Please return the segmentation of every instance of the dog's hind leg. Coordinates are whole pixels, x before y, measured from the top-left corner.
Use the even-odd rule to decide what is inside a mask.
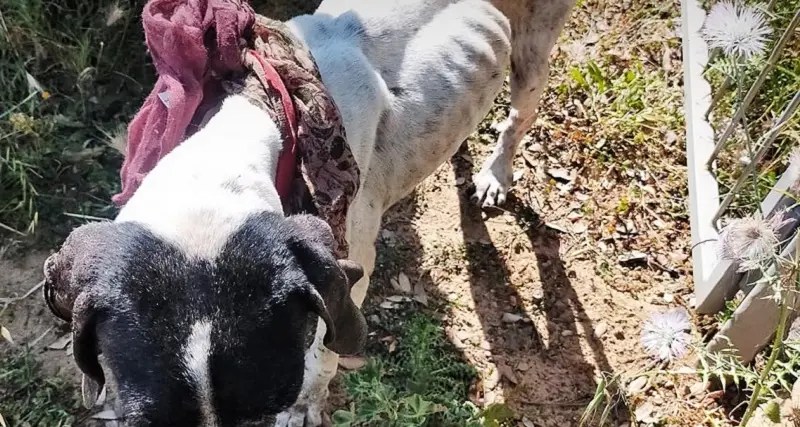
[[[507,193],[512,184],[513,162],[516,151],[523,137],[535,121],[537,107],[547,82],[549,70],[549,56],[561,32],[576,0],[503,0],[494,2],[511,21],[512,35],[511,72],[510,76],[511,108],[508,116],[499,126],[500,134],[497,144],[492,154],[485,161],[480,171],[474,178],[475,190],[474,198],[485,206],[493,206],[503,204],[506,199]]]

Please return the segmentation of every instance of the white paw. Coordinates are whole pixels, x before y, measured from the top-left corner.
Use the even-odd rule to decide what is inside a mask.
[[[478,174],[472,178],[475,186],[475,191],[471,198],[484,207],[489,207],[498,206],[504,204],[513,179],[513,173],[508,162],[501,157],[495,157],[494,155],[486,161]]]
[[[276,418],[275,427],[316,427],[321,426],[323,421],[322,413],[326,400],[326,396],[312,402],[305,399],[300,399],[291,407],[285,411],[280,413]]]

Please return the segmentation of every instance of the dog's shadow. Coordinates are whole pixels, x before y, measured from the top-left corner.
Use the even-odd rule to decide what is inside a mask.
[[[463,235],[466,260],[456,260],[466,267],[469,289],[482,336],[465,345],[460,342],[464,359],[475,365],[483,378],[477,397],[485,404],[504,401],[520,417],[524,416],[542,426],[576,425],[596,389],[594,378],[597,372],[612,372],[601,341],[585,331],[595,331],[571,282],[570,275],[560,255],[561,243],[559,234],[545,227],[531,207],[511,195],[505,207],[512,212],[528,244],[496,247],[478,205],[469,198],[470,192],[464,185],[458,195],[460,228]],[[413,195],[395,206],[385,217],[384,226],[398,236],[391,249],[379,243],[379,261],[376,272],[375,284],[389,283],[390,276],[402,270],[413,280],[422,281],[431,296],[442,304],[449,299],[424,266],[424,246],[413,220],[423,213],[418,211],[417,198]],[[473,165],[469,157],[456,154],[451,161],[457,182],[471,182]],[[465,308],[446,304],[451,320],[464,317],[454,312]],[[458,334],[459,326],[451,326],[450,335]],[[380,256],[386,252],[402,255],[392,257]],[[491,374],[495,367],[499,368],[499,374]],[[518,265],[522,259],[527,266]]]

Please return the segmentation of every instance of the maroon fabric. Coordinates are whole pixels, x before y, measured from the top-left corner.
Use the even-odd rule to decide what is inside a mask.
[[[154,168],[157,162],[179,144],[185,137],[191,121],[203,100],[204,87],[215,77],[242,72],[241,51],[243,38],[252,27],[256,15],[247,3],[237,0],[151,0],[146,4],[142,15],[147,45],[159,77],[152,91],[129,126],[127,152],[121,171],[122,192],[114,196],[113,201],[118,205],[124,205],[138,188],[145,175]],[[162,101],[159,94],[168,100],[168,108]]]
[[[276,176],[276,189],[281,199],[285,203],[291,191],[296,169],[296,157],[298,129],[296,117],[295,105],[278,71],[274,68],[255,50],[251,49],[249,53],[253,60],[258,63],[259,75],[263,76],[267,88],[272,88],[278,92],[283,109],[283,114],[286,120],[278,120],[283,126],[282,132],[285,136],[284,146],[278,161]]]

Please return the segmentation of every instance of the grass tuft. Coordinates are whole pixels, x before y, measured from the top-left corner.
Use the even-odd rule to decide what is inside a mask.
[[[396,351],[391,353],[385,351],[370,359],[367,365],[361,370],[345,374],[345,385],[351,401],[348,409],[336,411],[333,416],[334,426],[339,427],[361,426],[414,427],[432,426],[451,427],[465,427],[498,426],[512,415],[504,405],[493,405],[481,411],[468,400],[469,387],[476,378],[476,370],[457,357],[447,340],[440,324],[428,316],[417,314],[398,330],[398,345]]]
[[[78,406],[75,391],[71,386],[56,377],[42,375],[41,364],[28,350],[3,356],[0,360],[0,414],[8,426],[55,427],[63,427],[75,425],[75,410]]]
[[[124,9],[114,0],[52,2],[45,0],[3,0],[0,4],[0,78],[4,83],[0,91],[0,211],[0,237],[19,237],[32,234],[41,226],[56,232],[50,236],[56,241],[77,223],[64,213],[108,217],[114,214],[109,197],[118,190],[118,172],[121,155],[109,145],[107,135],[127,122],[140,104],[152,80],[152,71],[147,59],[139,22],[139,11]]]

